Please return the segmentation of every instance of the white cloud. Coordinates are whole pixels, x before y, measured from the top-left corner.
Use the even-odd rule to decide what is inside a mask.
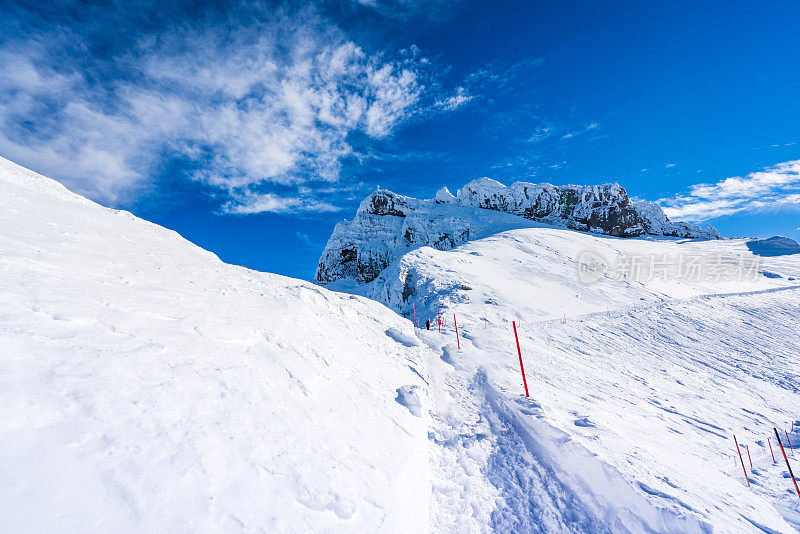
[[[562,140],[570,140],[587,133],[587,132],[591,132],[599,127],[599,123],[592,122],[579,129],[575,129],[575,130],[564,133],[561,137]]]
[[[296,237],[305,245],[310,248],[316,248],[317,246],[312,240],[308,234],[302,233],[298,231],[299,232],[295,232]]]
[[[456,8],[457,4],[463,3],[460,0],[354,0],[356,4],[371,8],[382,15],[401,18],[424,15],[428,17],[443,18],[451,14]]]
[[[285,198],[269,190],[271,185],[298,187],[303,184],[338,181],[344,160],[358,153],[351,137],[357,133],[368,139],[386,138],[405,122],[437,108],[456,109],[471,98],[461,89],[450,97],[428,94],[422,70],[431,68],[414,47],[411,55],[366,52],[314,9],[291,13],[273,13],[268,20],[244,26],[237,24],[188,28],[177,25],[156,35],[143,35],[133,50],[114,58],[113,66],[126,69],[124,76],[97,83],[99,71],[87,73],[81,64],[59,64],[53,50],[80,37],[68,33],[25,41],[6,41],[0,51],[0,154],[58,179],[75,190],[107,204],[117,204],[146,187],[167,156],[190,163],[193,177],[223,192],[231,200],[223,206],[223,213],[279,212],[335,209],[329,203],[289,194]]]
[[[775,209],[800,208],[800,160],[781,163],[762,171],[751,173],[743,177],[730,177],[713,184],[702,183],[691,186],[689,193],[675,196],[674,198],[660,200],[665,212],[669,217],[700,221],[742,212],[763,211]]]
[[[282,196],[271,193],[258,193],[249,191],[243,194],[237,194],[234,199],[223,204],[221,212],[226,214],[239,215],[248,215],[260,213],[334,212],[339,211],[340,207],[315,199],[312,195]]]
[[[454,94],[437,100],[434,104],[434,107],[443,111],[452,111],[464,105],[473,100],[473,96],[469,94],[464,87],[458,87]]]
[[[465,80],[466,88],[470,93],[489,93],[495,96],[506,91],[512,91],[516,89],[513,82],[522,75],[537,67],[543,65],[545,60],[541,57],[522,60],[509,65],[505,65],[494,63],[487,64],[467,76]]]

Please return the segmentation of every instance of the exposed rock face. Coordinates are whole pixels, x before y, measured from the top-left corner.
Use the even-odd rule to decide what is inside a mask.
[[[517,182],[508,187],[494,180],[483,178],[468,183],[454,196],[445,188],[439,189],[434,200],[420,200],[386,191],[376,191],[362,201],[352,222],[344,221],[337,224],[318,264],[316,279],[321,282],[349,279],[361,283],[371,282],[393,261],[410,249],[427,245],[444,251],[481,236],[472,231],[481,216],[478,208],[516,215],[529,220],[580,230],[622,237],[632,237],[646,234],[693,238],[717,239],[720,235],[710,226],[707,231],[690,224],[670,221],[658,206],[649,202],[631,202],[624,188],[615,183],[593,186],[563,186]]]
[[[490,178],[482,178],[466,184],[458,193],[457,203],[516,214],[529,219],[574,229],[622,237],[632,237],[648,234],[692,238],[719,238],[718,232],[712,228],[704,230],[697,226],[679,222],[671,222],[657,205],[645,201],[632,203],[625,190],[618,184],[607,184],[591,186],[559,186],[543,183],[516,182],[508,187]]]
[[[395,259],[411,248],[427,245],[444,251],[464,243],[470,239],[470,227],[461,218],[442,213],[430,213],[425,207],[436,203],[402,196],[388,191],[376,191],[361,202],[353,221],[343,221],[337,224],[319,262],[316,274],[317,281],[327,282],[343,279],[350,279],[360,283],[370,282]]]
[[[549,184],[537,184],[522,182],[517,182],[508,187],[494,180],[483,178],[469,183],[459,191],[458,200],[462,204],[517,214],[528,219],[564,225],[570,228],[585,231],[591,231],[617,236],[634,236],[646,233],[642,220],[638,217],[636,209],[632,206],[624,189],[617,184],[608,184],[590,187],[570,186],[557,187]]]

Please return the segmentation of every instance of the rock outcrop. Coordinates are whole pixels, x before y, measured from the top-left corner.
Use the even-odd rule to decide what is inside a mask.
[[[360,204],[354,221],[343,221],[337,224],[319,262],[315,279],[323,283],[346,278],[361,283],[370,282],[396,258],[409,249],[421,246],[431,246],[440,250],[447,250],[470,240],[470,227],[463,219],[442,213],[432,214],[425,208],[436,203],[398,195],[389,191],[375,191]]]
[[[316,274],[316,281],[329,282],[346,279],[361,283],[371,282],[393,261],[410,249],[426,245],[445,251],[472,239],[483,237],[481,230],[488,227],[479,220],[489,217],[481,210],[488,210],[516,216],[532,221],[584,231],[620,237],[634,237],[648,234],[689,238],[718,239],[720,234],[710,226],[706,231],[697,226],[669,220],[658,205],[643,201],[633,203],[619,183],[593,186],[559,186],[543,183],[516,182],[508,187],[490,178],[482,178],[466,184],[454,197],[446,188],[440,189],[433,200],[421,200],[381,190],[372,193],[360,204],[354,220],[338,222],[320,258]]]
[[[669,220],[658,205],[645,201],[631,202],[624,188],[615,183],[591,186],[559,186],[543,183],[515,182],[510,187],[488,178],[482,178],[466,184],[458,193],[457,201],[461,204],[516,214],[528,219],[566,227],[572,229],[623,237],[634,237],[646,234],[691,238],[719,238],[719,234],[712,228],[704,230],[697,226]]]

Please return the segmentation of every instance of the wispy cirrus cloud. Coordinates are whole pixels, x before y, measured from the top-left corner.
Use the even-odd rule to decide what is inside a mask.
[[[229,14],[227,18],[209,17],[137,31],[126,47],[104,56],[92,56],[92,48],[98,48],[91,23],[69,27],[40,24],[36,34],[8,32],[0,46],[0,154],[56,178],[89,197],[108,204],[121,204],[148,186],[168,159],[186,162],[190,177],[222,193],[224,213],[243,214],[262,212],[332,211],[336,207],[327,199],[299,192],[300,186],[340,181],[343,162],[359,153],[362,143],[386,138],[407,121],[457,108],[470,99],[461,89],[449,93],[429,80],[437,77],[431,62],[421,57],[416,47],[394,52],[365,50],[314,7],[298,9],[283,7]]]
[[[341,210],[338,206],[320,200],[311,195],[283,196],[272,193],[259,193],[249,192],[238,196],[222,205],[222,212],[234,215],[248,215],[267,212],[276,213],[305,212],[309,211],[318,212],[336,212]]]
[[[296,230],[295,234],[298,239],[304,245],[309,248],[315,249],[320,248],[318,244],[314,243],[314,242],[308,234],[297,231]]]
[[[742,177],[732,177],[713,183],[702,183],[691,186],[688,193],[658,200],[668,217],[697,221],[701,221],[744,212],[752,212],[785,209],[800,209],[800,160],[781,163],[758,172],[754,172]]]
[[[467,92],[493,95],[504,93],[519,91],[519,87],[515,83],[519,77],[528,74],[531,70],[544,64],[545,60],[541,56],[522,60],[509,64],[502,64],[494,62],[485,65],[468,75],[465,80],[465,84]]]
[[[374,10],[382,15],[399,18],[406,18],[423,15],[427,17],[433,17],[439,19],[448,17],[455,11],[459,4],[463,4],[462,0],[353,0],[356,4],[370,8]]]
[[[449,95],[444,96],[434,102],[434,108],[443,111],[452,111],[468,103],[473,100],[474,96],[468,93],[468,91],[463,87],[457,87],[454,93]]]

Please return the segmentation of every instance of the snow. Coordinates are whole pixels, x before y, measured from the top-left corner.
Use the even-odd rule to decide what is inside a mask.
[[[410,385],[397,388],[397,394],[396,401],[407,408],[409,412],[418,417],[422,417],[424,413],[423,411],[422,390],[418,385]]]
[[[437,192],[434,198],[435,202],[440,203],[455,203],[457,199],[449,190],[447,187],[441,187]]]
[[[790,238],[779,236],[762,239],[755,239],[747,242],[746,244],[749,250],[754,254],[762,256],[778,256],[796,254],[800,254],[800,244]]]
[[[442,250],[429,246],[374,249],[393,252],[370,284],[345,279],[331,285],[371,297],[333,292],[306,282],[229,265],[168,230],[77,197],[53,181],[0,159],[0,503],[0,530],[7,532],[119,531],[426,532],[794,532],[800,529],[800,504],[772,433],[774,426],[800,450],[799,385],[800,255],[755,256],[744,239],[699,241],[665,237],[623,239],[547,226],[511,214],[447,203],[420,202],[383,191],[359,216],[364,242],[375,244],[401,230],[416,230],[420,242],[469,222],[469,239]],[[632,257],[676,263],[694,257],[721,261],[703,276],[616,276],[614,269]],[[512,322],[516,323],[531,398],[524,397]],[[746,266],[748,276],[726,280],[719,267]],[[745,483],[732,436],[743,446],[750,484]],[[415,306],[420,325],[430,318],[432,330],[415,329],[409,319]],[[371,213],[409,210],[413,217]],[[786,451],[796,473],[798,452]]]
[[[305,282],[228,265],[170,231],[138,219],[125,212],[106,209],[70,193],[55,182],[0,159],[0,485],[0,532],[75,532],[324,531],[427,530],[428,519],[427,413],[414,414],[395,401],[398,388],[425,387],[426,349],[395,338],[415,339],[412,325],[377,303],[362,298],[337,294]]]
[[[386,335],[397,342],[408,347],[420,346],[420,341],[413,332],[409,332],[407,327],[402,329],[393,326],[386,331]]]
[[[622,239],[543,227],[507,231],[444,252],[425,247],[407,253],[362,291],[407,316],[413,302],[420,320],[440,314],[447,319],[443,334],[422,332],[423,341],[441,354],[431,365],[432,417],[435,438],[432,513],[445,531],[456,532],[465,524],[478,529],[487,523],[496,531],[652,531],[793,532],[800,527],[800,503],[783,464],[773,465],[768,447],[773,426],[789,430],[800,398],[800,339],[796,334],[800,303],[800,257],[758,258],[749,252],[746,240],[695,241],[666,238]],[[761,261],[751,278],[728,280],[715,278],[615,280],[607,272],[593,285],[580,282],[575,260],[586,250],[608,261],[620,254],[628,256],[737,258]],[[745,486],[732,435],[753,455],[752,490]],[[531,399],[524,397],[511,321],[517,323]],[[470,504],[453,524],[441,519],[463,499]],[[462,350],[456,350],[452,314],[457,316]],[[763,270],[782,274],[780,279],[762,275]]]

